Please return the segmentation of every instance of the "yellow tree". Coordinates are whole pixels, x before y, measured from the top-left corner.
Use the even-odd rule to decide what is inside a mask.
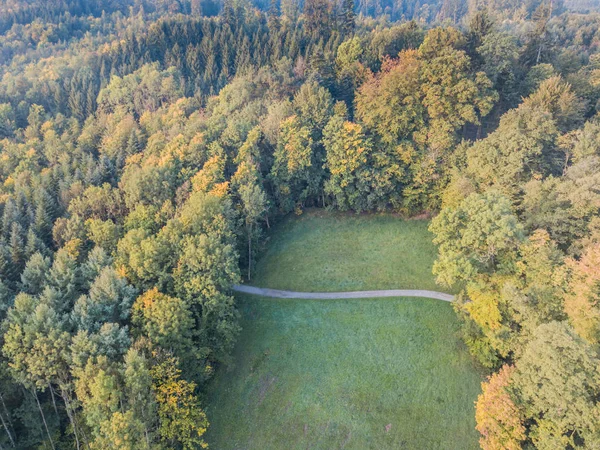
[[[370,141],[365,137],[361,126],[344,120],[343,114],[336,114],[329,122],[324,131],[324,142],[326,153],[326,162],[325,167],[329,170],[331,175],[325,184],[325,192],[333,197],[338,208],[359,211],[369,208],[368,197],[370,190],[370,171],[372,146]]]
[[[481,433],[480,444],[483,450],[520,450],[522,442],[525,438],[525,428],[523,422],[523,412],[515,403],[507,388],[510,386],[511,377],[515,369],[511,366],[505,365],[496,373],[489,377],[487,381],[482,383],[482,391],[476,403],[476,428]]]
[[[569,291],[565,299],[565,310],[573,327],[578,334],[587,341],[597,345],[600,341],[600,243],[596,243],[588,247],[579,261],[571,260],[569,264],[572,274],[569,286]]]
[[[154,366],[151,372],[154,380],[153,388],[158,406],[159,424],[159,433],[163,441],[170,446],[178,442],[184,450],[191,450],[199,448],[208,448],[202,437],[209,425],[205,414],[200,407],[199,400],[194,394],[195,384],[181,379],[181,374],[176,358],[166,358],[164,361]]]

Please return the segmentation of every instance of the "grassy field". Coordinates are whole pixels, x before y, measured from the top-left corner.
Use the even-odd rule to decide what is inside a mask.
[[[315,210],[299,216],[290,216],[273,231],[265,254],[257,265],[252,284],[262,287],[304,291],[341,291],[374,289],[411,288],[438,290],[431,272],[437,249],[431,242],[432,236],[427,230],[428,222],[416,220],[404,221],[392,215],[353,215]]]
[[[477,448],[473,403],[478,393],[481,377],[457,336],[458,325],[450,304],[436,300],[400,298],[321,301],[264,299],[248,296],[239,296],[243,330],[234,355],[236,365],[230,369],[221,368],[209,388],[205,406],[211,423],[207,439],[212,449],[464,449]],[[435,251],[425,222],[401,220],[391,216],[343,216],[318,212],[287,220],[274,231],[269,250],[260,261],[253,284],[276,288],[318,291],[391,288],[436,288],[430,272]]]

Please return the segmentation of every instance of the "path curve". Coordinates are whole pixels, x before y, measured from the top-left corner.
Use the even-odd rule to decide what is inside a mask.
[[[395,290],[374,290],[362,291],[340,292],[298,292],[256,287],[247,285],[233,285],[232,290],[239,292],[266,297],[294,299],[337,299],[360,298],[397,297],[419,297],[436,299],[450,302],[454,300],[454,296],[449,294],[439,292],[424,290],[405,290],[401,289]]]

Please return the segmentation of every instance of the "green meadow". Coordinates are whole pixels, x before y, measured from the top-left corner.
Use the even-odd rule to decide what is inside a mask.
[[[235,366],[220,368],[209,387],[205,405],[211,424],[206,438],[213,449],[463,449],[478,448],[474,417],[474,402],[480,390],[481,375],[459,338],[459,327],[451,304],[437,300],[417,298],[396,298],[341,300],[282,300],[238,295],[243,327],[234,355]],[[318,211],[288,218],[273,230],[267,250],[259,261],[252,285],[292,290],[321,291],[403,288],[441,289],[435,284],[431,271],[435,250],[425,221],[407,221],[391,215],[346,215]]]

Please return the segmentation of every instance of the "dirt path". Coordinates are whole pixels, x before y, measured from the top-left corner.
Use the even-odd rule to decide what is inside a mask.
[[[233,285],[232,290],[239,292],[267,297],[295,299],[336,299],[359,298],[398,297],[420,297],[436,299],[450,302],[454,300],[454,296],[449,294],[439,292],[424,290],[375,290],[363,291],[341,292],[321,292],[317,293],[311,292],[297,292],[255,287],[246,285]]]

